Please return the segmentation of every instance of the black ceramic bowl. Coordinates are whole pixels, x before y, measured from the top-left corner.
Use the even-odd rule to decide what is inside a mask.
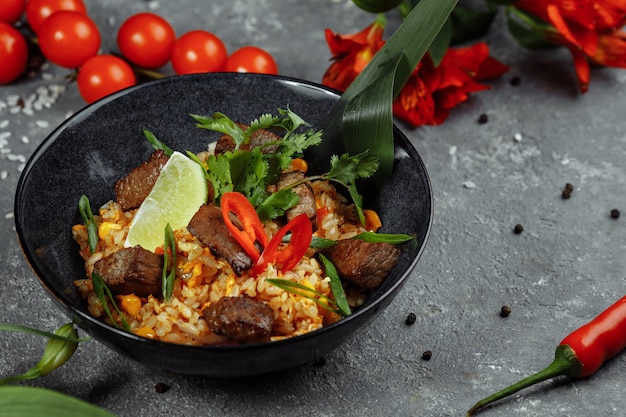
[[[59,126],[38,148],[28,162],[19,181],[15,201],[15,221],[20,244],[31,267],[45,290],[82,329],[107,346],[143,364],[179,373],[226,377],[254,375],[304,364],[317,358],[340,345],[380,313],[392,300],[409,276],[423,250],[431,226],[432,212],[432,197],[429,179],[423,163],[415,149],[401,132],[395,128],[395,165],[392,177],[369,204],[382,217],[384,232],[415,234],[416,240],[404,248],[400,261],[381,287],[371,294],[366,304],[352,315],[322,329],[308,334],[281,341],[251,345],[194,347],[154,341],[121,331],[91,317],[73,284],[73,280],[84,277],[83,264],[71,235],[72,225],[82,222],[76,204],[83,193],[89,197],[94,210],[114,198],[113,183],[148,157],[152,151],[141,130],[148,129],[172,148],[180,150],[200,150],[207,142],[208,131],[196,128],[190,113],[211,115],[215,110],[225,113],[235,120],[248,121],[287,106],[314,126],[319,126],[338,97],[336,93],[316,84],[283,77],[232,73],[196,75],[169,78],[140,85],[112,95],[80,111]],[[334,148],[333,144],[326,141],[320,147]]]

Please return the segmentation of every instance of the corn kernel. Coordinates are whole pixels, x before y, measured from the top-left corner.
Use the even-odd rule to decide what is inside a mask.
[[[105,239],[105,238],[111,231],[116,230],[121,230],[121,226],[115,223],[111,222],[102,222],[99,227],[98,230],[98,234],[100,239]]]
[[[135,329],[134,332],[136,335],[147,338],[153,339],[157,336],[155,332],[152,328],[148,327],[140,327],[142,328]]]
[[[126,295],[119,295],[118,298],[120,304],[120,308],[127,312],[127,313],[133,317],[137,314],[140,309],[142,305],[141,301],[139,297],[133,294]]]

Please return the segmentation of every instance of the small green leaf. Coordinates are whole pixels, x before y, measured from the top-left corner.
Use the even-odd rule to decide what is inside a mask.
[[[170,156],[172,155],[174,151],[158,139],[157,138],[153,133],[149,131],[144,129],[143,132],[148,141],[153,147],[156,150],[163,150],[166,155]]]
[[[172,296],[176,274],[176,257],[177,249],[175,237],[172,229],[169,223],[167,223],[164,233],[164,261],[162,275],[162,291],[165,302],[170,302]]]
[[[108,287],[102,278],[95,270],[92,274],[92,281],[94,290],[104,309],[108,317],[115,327],[120,327],[115,320],[114,320],[108,305],[107,300],[108,299],[118,313],[121,319],[122,323],[123,329],[130,332],[130,327],[124,316],[119,309],[113,295]]]
[[[364,232],[356,235],[352,238],[372,243],[380,243],[399,244],[414,239],[414,237],[410,235],[404,234],[389,234],[369,232]]]
[[[330,239],[327,239],[316,236],[313,236],[310,244],[310,248],[317,249],[325,249],[329,248],[333,246],[338,242]]]
[[[320,253],[319,256],[326,274],[330,279],[330,285],[337,308],[340,314],[346,316],[350,315],[351,311],[339,276],[335,266],[327,257]]]
[[[82,195],[79,201],[78,208],[85,225],[86,225],[88,234],[88,242],[91,253],[95,252],[98,240],[98,232],[94,217],[91,209],[89,200],[86,195]]]
[[[327,309],[341,314],[337,308],[335,302],[324,295],[302,284],[292,281],[284,279],[266,279],[267,282],[288,292],[301,296],[317,303]],[[320,298],[327,300],[323,302]]]
[[[22,386],[14,386],[9,385],[0,387],[0,408],[2,416],[8,417],[115,417],[114,415],[100,408],[78,399],[52,390],[42,388]]]
[[[355,5],[364,10],[371,13],[383,13],[391,10],[398,6],[404,0],[352,0]]]

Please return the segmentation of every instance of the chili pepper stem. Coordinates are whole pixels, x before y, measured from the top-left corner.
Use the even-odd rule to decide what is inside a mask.
[[[479,401],[467,411],[466,417],[470,417],[474,412],[483,407],[494,402],[509,396],[523,389],[538,383],[555,377],[564,375],[576,377],[579,376],[582,370],[582,364],[573,351],[568,345],[560,345],[556,348],[554,361],[544,369],[509,386]]]

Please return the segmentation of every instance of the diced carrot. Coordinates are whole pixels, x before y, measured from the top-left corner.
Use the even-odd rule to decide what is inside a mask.
[[[308,169],[308,165],[306,161],[304,159],[300,158],[294,158],[292,161],[291,165],[291,169],[294,170],[298,170],[306,173]]]
[[[374,210],[366,209],[363,211],[365,219],[365,226],[368,231],[373,232],[377,231],[382,225],[380,218]]]

